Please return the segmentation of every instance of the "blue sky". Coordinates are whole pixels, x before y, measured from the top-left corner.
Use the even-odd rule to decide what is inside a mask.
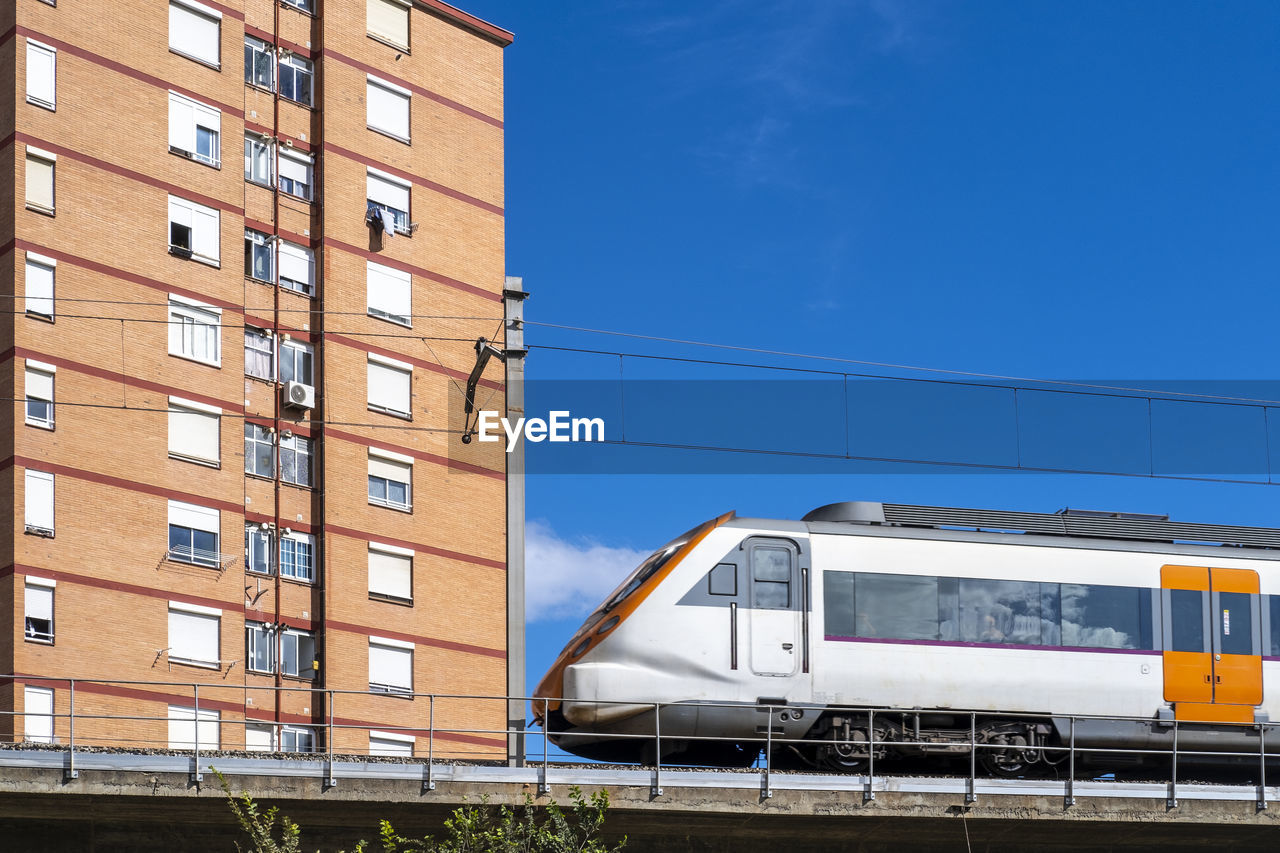
[[[525,276],[530,320],[885,362],[1019,376],[1120,381],[1267,379],[1275,376],[1272,330],[1280,256],[1276,200],[1280,198],[1280,5],[1267,2],[855,2],[762,0],[517,3],[510,0],[466,0],[463,8],[517,33],[506,53],[507,239],[509,274]],[[684,473],[669,459],[661,474],[531,476],[532,565],[529,679],[536,680],[582,616],[639,554],[718,512],[794,518],[823,503],[847,498],[1053,512],[1064,506],[1168,513],[1181,520],[1280,525],[1278,487],[1063,475],[922,473],[912,468],[788,475]],[[733,354],[536,327],[528,331],[530,378],[608,377],[617,363],[537,349],[537,344],[713,357]]]

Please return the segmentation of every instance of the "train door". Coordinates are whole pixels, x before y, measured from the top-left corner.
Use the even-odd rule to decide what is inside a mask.
[[[781,540],[756,540],[749,545],[750,620],[749,659],[752,672],[758,675],[789,676],[797,672],[802,655],[801,614],[804,605],[798,568],[798,555],[794,544]]]
[[[1177,719],[1253,723],[1253,709],[1263,701],[1259,580],[1256,571],[1182,566],[1163,566],[1161,575],[1162,583],[1164,689],[1166,701],[1173,702]]]

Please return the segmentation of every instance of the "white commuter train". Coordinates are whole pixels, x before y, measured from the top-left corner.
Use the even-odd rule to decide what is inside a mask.
[[[561,748],[605,760],[654,760],[656,722],[664,761],[729,765],[751,763],[770,736],[812,765],[853,771],[863,766],[873,725],[876,757],[928,760],[967,754],[973,726],[985,769],[1005,776],[1031,773],[1062,760],[1070,736],[1079,749],[1166,749],[1177,733],[1179,748],[1259,755],[1260,723],[1280,719],[1280,698],[1263,688],[1280,677],[1280,530],[1173,522],[1164,517],[1070,511],[1042,514],[850,502],[821,507],[798,522],[739,518],[730,513],[705,523],[656,551],[587,619],[535,690],[534,714]],[[1116,769],[1137,757],[1095,752],[1095,764]],[[1280,737],[1268,737],[1265,752],[1280,754]]]

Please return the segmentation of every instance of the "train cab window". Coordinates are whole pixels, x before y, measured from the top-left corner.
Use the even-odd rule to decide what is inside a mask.
[[[1152,649],[1151,613],[1151,590],[1142,588],[1076,584],[1061,584],[1061,612],[1062,644],[1071,647],[1133,649]]]
[[[960,639],[965,642],[1005,644],[1038,645],[1042,644],[1040,583],[1035,582],[965,579],[960,579],[959,592]]]
[[[1250,594],[1237,592],[1220,592],[1219,597],[1219,612],[1215,614],[1221,653],[1237,655],[1251,655],[1257,652],[1253,645],[1252,606]]]
[[[1207,651],[1205,639],[1203,614],[1204,610],[1204,592],[1196,590],[1171,589],[1169,593],[1170,605],[1169,621],[1171,628],[1171,651],[1201,653]]]
[[[855,636],[869,638],[878,637],[911,640],[938,640],[940,635],[939,616],[939,579],[935,577],[858,573],[856,577],[855,602]]]
[[[753,607],[769,609],[787,609],[791,607],[792,553],[788,548],[772,546],[757,546],[752,549]]]

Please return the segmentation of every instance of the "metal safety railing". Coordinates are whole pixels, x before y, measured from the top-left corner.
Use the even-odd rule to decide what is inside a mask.
[[[15,702],[25,688],[47,691],[48,709],[0,708],[0,742],[64,751],[66,779],[79,778],[78,757],[108,747],[188,756],[191,782],[203,781],[203,768],[212,755],[275,753],[323,764],[322,776],[329,787],[339,784],[340,777],[367,774],[386,764],[368,765],[368,759],[422,765],[422,790],[434,790],[442,767],[482,763],[514,763],[535,774],[539,795],[549,793],[556,772],[572,766],[577,779],[592,773],[592,764],[552,747],[557,734],[524,725],[486,726],[488,719],[506,721],[511,701],[520,701],[546,718],[558,699],[471,694],[363,691],[313,687],[303,682],[277,686],[232,685],[214,682],[131,681],[0,675],[0,685],[10,684]],[[1203,734],[1206,724],[1142,717],[1032,714],[986,710],[948,710],[957,733],[963,721],[968,737],[940,741],[893,736],[894,720],[931,712],[896,708],[795,706],[779,702],[736,703],[696,702],[698,708],[764,715],[765,723],[753,738],[663,732],[664,715],[688,710],[691,703],[592,700],[593,706],[627,706],[629,725],[614,731],[572,730],[577,741],[630,741],[651,760],[638,768],[647,775],[650,797],[663,797],[665,784],[705,787],[706,772],[684,772],[666,758],[682,745],[743,744],[758,757],[736,773],[757,774],[761,800],[772,798],[780,780],[804,779],[805,788],[860,791],[862,802],[871,802],[896,777],[880,766],[890,751],[926,751],[947,747],[951,756],[967,752],[967,773],[930,775],[933,788],[963,792],[966,805],[976,803],[982,787],[998,783],[999,792],[1044,794],[1046,787],[1060,789],[1064,807],[1074,806],[1085,782],[1087,796],[1124,784],[1098,775],[1146,759],[1146,786],[1161,784],[1167,809],[1177,807],[1180,792],[1196,785],[1184,770],[1193,761],[1235,781],[1215,787],[1234,800],[1248,790],[1258,811],[1280,798],[1280,790],[1267,789],[1268,762],[1280,764],[1280,745],[1271,722],[1223,727],[1236,733],[1239,749],[1188,748],[1183,733]],[[866,721],[859,740],[784,737],[775,722],[797,711],[820,711]],[[1168,743],[1119,747],[1077,743],[1078,727],[1101,724],[1146,725]],[[855,765],[846,772],[796,773],[777,766],[778,757],[819,747],[842,747]],[[1030,753],[1051,778],[1029,772],[1023,780],[979,773],[984,755]],[[1037,744],[990,740],[983,728],[994,723],[1043,725],[1052,719],[1057,736]],[[165,703],[165,715],[133,713],[139,703]],[[268,741],[249,743],[254,730]]]

